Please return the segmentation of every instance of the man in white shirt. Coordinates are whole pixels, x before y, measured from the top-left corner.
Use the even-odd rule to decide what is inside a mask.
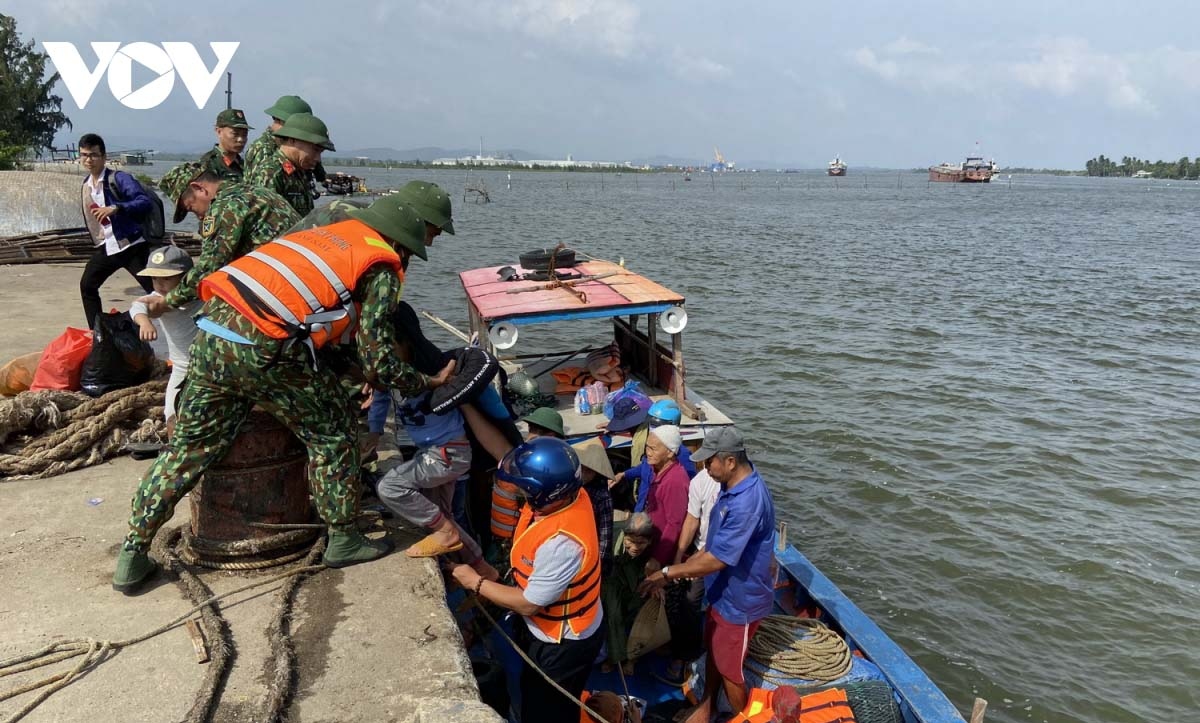
[[[704,549],[708,530],[710,513],[720,491],[720,485],[705,469],[701,469],[692,479],[689,486],[687,513],[678,542],[673,564],[677,565],[683,562],[689,547],[694,539],[697,553]],[[689,600],[694,603],[699,602],[704,593],[704,582],[701,577],[692,581],[689,591]]]
[[[106,151],[103,139],[98,134],[86,133],[79,140],[79,156],[81,165],[89,174],[81,185],[81,202],[85,222],[96,248],[86,265],[80,280],[80,290],[88,328],[92,329],[102,307],[99,295],[100,286],[119,269],[124,268],[133,276],[147,293],[153,290],[150,279],[136,276],[145,266],[151,249],[142,237],[141,219],[153,209],[152,203],[143,187],[128,173],[112,171],[106,168]]]

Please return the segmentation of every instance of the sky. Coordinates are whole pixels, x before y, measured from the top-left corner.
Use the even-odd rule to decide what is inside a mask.
[[[240,42],[232,61],[234,102],[258,129],[269,120],[261,111],[284,93],[301,94],[328,125],[338,149],[439,147],[499,149],[523,149],[545,157],[620,161],[659,155],[710,161],[714,147],[743,167],[821,167],[837,154],[853,167],[917,168],[979,153],[1009,167],[1078,168],[1098,154],[1172,160],[1200,155],[1200,2],[935,1],[906,3],[859,0],[851,2],[664,0],[418,0],[410,2],[119,2],[108,0],[4,0],[0,12],[14,16],[24,40],[73,42],[89,67],[95,62],[89,42],[192,42],[210,68],[215,59],[209,41]],[[70,141],[85,131],[167,145],[193,139],[197,149],[211,143],[213,118],[225,104],[223,83],[199,110],[178,78],[170,97],[155,109],[133,110],[118,103],[103,81],[81,111],[60,82],[58,91],[75,128],[59,138]],[[143,69],[133,86],[154,77]]]

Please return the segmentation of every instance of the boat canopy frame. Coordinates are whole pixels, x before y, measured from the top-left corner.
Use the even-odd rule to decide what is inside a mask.
[[[684,411],[696,417],[703,413],[687,399],[682,332],[668,333],[660,328],[659,321],[662,314],[685,305],[683,296],[619,264],[600,260],[589,260],[559,271],[557,279],[542,281],[524,279],[537,272],[513,266],[516,277],[510,281],[502,281],[502,266],[487,267],[461,272],[459,276],[467,296],[470,332],[484,347],[504,361],[515,362],[548,357],[556,354],[507,355],[497,349],[488,332],[496,325],[504,323],[520,326],[567,321],[611,318],[613,323],[613,336],[628,366],[653,386],[663,388]],[[670,337],[670,347],[664,344],[659,334]],[[593,351],[587,347],[577,353]],[[645,329],[639,322],[645,318]]]

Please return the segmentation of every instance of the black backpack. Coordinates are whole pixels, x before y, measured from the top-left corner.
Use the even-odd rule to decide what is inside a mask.
[[[151,242],[162,242],[165,238],[165,214],[163,201],[157,192],[147,190],[142,187],[152,203],[152,209],[139,219],[143,238]],[[118,202],[126,200],[120,193],[118,184],[109,184],[106,176],[105,183],[109,192]],[[141,188],[140,182],[130,174],[125,174],[130,176],[131,180]],[[114,171],[114,175],[118,173],[125,173],[121,171]]]

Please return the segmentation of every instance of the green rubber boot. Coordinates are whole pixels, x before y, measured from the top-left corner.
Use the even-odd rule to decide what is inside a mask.
[[[350,526],[346,529],[336,530],[330,527],[327,546],[323,556],[323,563],[330,568],[341,568],[381,558],[393,550],[393,544],[385,538],[377,541],[367,538],[355,526]]]
[[[143,551],[132,551],[122,548],[117,560],[116,568],[113,579],[113,589],[128,595],[135,593],[141,586],[157,569],[157,564]]]

